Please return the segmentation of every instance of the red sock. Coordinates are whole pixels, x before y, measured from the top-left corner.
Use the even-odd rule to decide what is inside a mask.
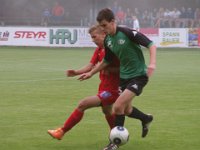
[[[113,114],[111,115],[105,115],[105,117],[110,127],[111,130],[115,125],[115,115]]]
[[[62,128],[63,131],[66,132],[68,131],[78,123],[82,118],[84,113],[80,111],[77,109],[75,109],[70,116],[66,121],[64,124],[64,126]]]

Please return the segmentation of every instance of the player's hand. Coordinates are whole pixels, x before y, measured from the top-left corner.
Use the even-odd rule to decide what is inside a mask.
[[[156,68],[156,65],[154,64],[150,64],[147,69],[147,76],[150,77],[151,77],[153,73]]]
[[[92,75],[89,71],[88,73],[85,73],[81,74],[79,78],[77,79],[81,81],[88,79],[92,77]]]
[[[66,70],[66,72],[65,72],[67,77],[71,77],[76,76],[76,71],[74,70]]]

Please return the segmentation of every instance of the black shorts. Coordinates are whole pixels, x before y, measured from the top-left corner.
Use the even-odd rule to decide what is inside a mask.
[[[138,96],[141,94],[144,87],[148,82],[148,77],[145,75],[141,76],[140,76],[128,79],[120,79],[120,90],[123,91],[126,89],[128,89],[133,92]]]

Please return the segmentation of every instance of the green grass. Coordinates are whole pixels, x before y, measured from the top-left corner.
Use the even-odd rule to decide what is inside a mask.
[[[71,68],[76,69],[87,63],[93,53],[92,49],[81,48],[77,49],[50,48],[0,47],[0,138],[1,136],[0,144],[1,150],[80,150],[100,150],[107,144],[108,126],[99,108],[90,109],[86,112],[82,121],[66,135],[62,141],[58,141],[50,138],[46,131],[50,129],[58,127],[63,124],[65,120],[77,105],[79,101],[86,96],[92,95],[96,94],[99,80],[97,75],[89,80],[81,82],[76,80],[76,78],[66,78],[64,71]],[[200,147],[199,138],[200,140],[200,121],[199,117],[200,113],[200,49],[159,49],[157,57],[157,68],[155,74],[150,80],[149,84],[146,86],[142,95],[134,100],[134,105],[145,112],[153,114],[155,118],[148,137],[144,139],[141,138],[141,126],[139,121],[126,118],[125,126],[127,127],[130,133],[130,139],[129,143],[119,148],[123,150],[181,150],[185,149],[190,150],[198,150]],[[148,63],[148,52],[144,51],[145,56]]]

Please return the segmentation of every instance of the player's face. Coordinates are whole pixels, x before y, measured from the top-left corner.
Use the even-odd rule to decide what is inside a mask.
[[[103,43],[105,36],[105,34],[103,33],[99,33],[99,32],[95,30],[96,31],[94,31],[90,34],[93,41],[97,46],[102,47],[103,47]]]
[[[110,22],[109,22],[105,20],[101,20],[103,21],[99,22],[99,24],[102,28],[105,33],[108,34],[112,35],[115,34],[115,21],[113,20]]]

